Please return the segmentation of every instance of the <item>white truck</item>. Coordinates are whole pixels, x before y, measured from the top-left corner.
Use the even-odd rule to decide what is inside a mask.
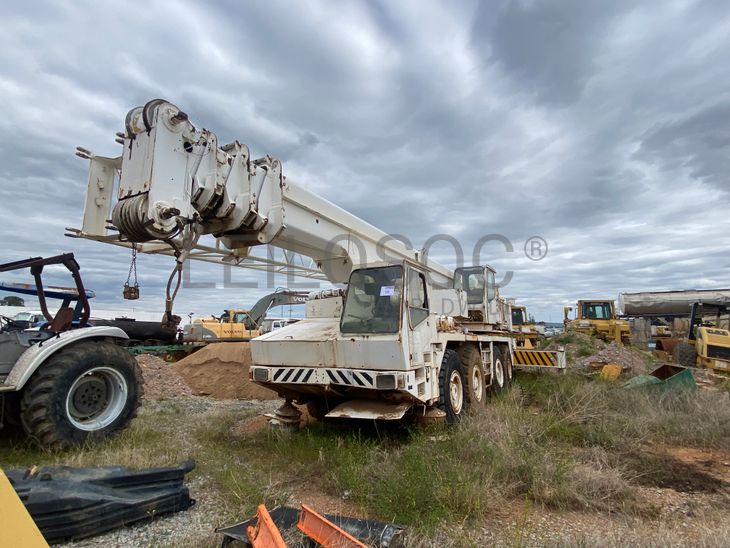
[[[289,402],[306,403],[313,416],[385,419],[400,419],[407,413],[446,417],[447,422],[456,422],[469,405],[484,404],[488,390],[503,391],[511,382],[513,357],[509,306],[500,298],[493,268],[477,265],[450,270],[284,176],[280,161],[268,156],[252,161],[247,147],[237,141],[221,146],[213,132],[193,126],[187,115],[168,101],[154,100],[127,113],[124,133],[116,134],[124,152],[116,158],[99,157],[80,147],[77,154],[90,160],[90,171],[82,229],[69,229],[69,235],[134,248],[140,252],[173,255],[177,259],[171,280],[178,277],[187,258],[257,268],[264,266],[324,280],[347,288],[314,292],[307,302],[305,319],[252,340],[251,380],[277,392],[287,402],[276,416],[282,422],[298,422],[298,413]],[[292,261],[285,264],[254,255],[252,249],[265,243],[312,259],[311,265]],[[214,235],[215,245],[202,244],[201,235]],[[169,284],[167,315],[170,319],[173,291]]]

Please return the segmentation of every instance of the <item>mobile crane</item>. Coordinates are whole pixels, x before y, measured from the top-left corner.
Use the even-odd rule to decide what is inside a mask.
[[[281,162],[269,156],[253,160],[247,147],[237,141],[220,145],[214,132],[194,126],[184,111],[159,98],[131,110],[126,116],[124,132],[116,135],[124,153],[114,158],[97,156],[80,147],[76,154],[91,161],[82,229],[69,229],[68,235],[129,247],[140,252],[173,255],[176,261],[168,286],[165,321],[173,322],[172,303],[185,260],[194,259],[253,268],[265,266],[348,286],[310,293],[304,320],[253,339],[251,380],[277,392],[286,402],[277,413],[277,421],[290,424],[298,422],[298,413],[290,402],[306,403],[313,416],[385,419],[401,419],[408,411],[441,417],[455,423],[470,405],[483,405],[489,389],[498,392],[508,388],[512,373],[512,344],[509,306],[500,298],[493,268],[479,265],[449,269],[283,176]],[[311,265],[278,262],[256,256],[252,249],[267,244],[312,259]],[[214,235],[216,245],[206,245],[200,240],[203,235]],[[119,178],[115,201],[112,189]]]

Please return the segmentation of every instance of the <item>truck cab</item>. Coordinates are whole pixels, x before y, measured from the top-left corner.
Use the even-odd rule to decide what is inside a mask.
[[[278,330],[267,333],[251,341],[253,364],[250,373],[252,380],[275,391],[283,398],[303,402],[328,400],[338,402],[369,401],[371,407],[347,407],[341,416],[366,418],[377,406],[372,400],[386,401],[400,409],[400,415],[386,417],[397,419],[412,405],[432,405],[438,402],[440,386],[439,370],[446,352],[471,341],[479,359],[479,373],[482,359],[490,366],[492,347],[485,339],[482,350],[479,332],[500,333],[500,357],[509,355],[509,330],[498,332],[499,326],[510,323],[494,282],[494,270],[485,266],[457,269],[454,281],[447,287],[439,280],[432,279],[424,265],[414,261],[405,260],[394,264],[383,263],[352,270],[346,292],[337,290],[310,295],[304,319]],[[457,396],[467,383],[462,376],[455,380]]]
[[[520,348],[531,349],[535,347],[539,339],[540,334],[535,324],[530,322],[526,307],[523,305],[510,304],[511,314],[511,318],[512,330],[515,335],[516,346]]]

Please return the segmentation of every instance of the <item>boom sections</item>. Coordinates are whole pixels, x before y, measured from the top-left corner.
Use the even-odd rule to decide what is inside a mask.
[[[208,260],[217,255],[219,260],[237,265],[253,257],[251,251],[256,246],[267,244],[313,259],[309,274],[335,283],[345,283],[354,268],[379,262],[399,262],[405,259],[423,264],[437,284],[450,288],[454,272],[429,260],[403,243],[284,176],[280,160],[268,156],[253,160],[247,146],[236,141],[221,145],[213,132],[195,127],[180,109],[164,100],[153,100],[130,111],[126,117],[124,134],[117,134],[117,141],[123,145],[123,154],[116,158],[99,157],[82,148],[77,154],[92,161],[82,230],[72,230],[75,236],[127,245],[135,244],[141,252],[158,252]],[[210,233],[217,238],[215,247],[199,245],[199,237]],[[116,200],[112,196],[114,182],[119,178]]]

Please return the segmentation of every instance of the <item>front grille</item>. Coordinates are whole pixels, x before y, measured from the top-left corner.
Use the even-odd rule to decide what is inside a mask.
[[[730,360],[730,348],[711,345],[708,345],[708,357],[717,359],[726,360]]]

